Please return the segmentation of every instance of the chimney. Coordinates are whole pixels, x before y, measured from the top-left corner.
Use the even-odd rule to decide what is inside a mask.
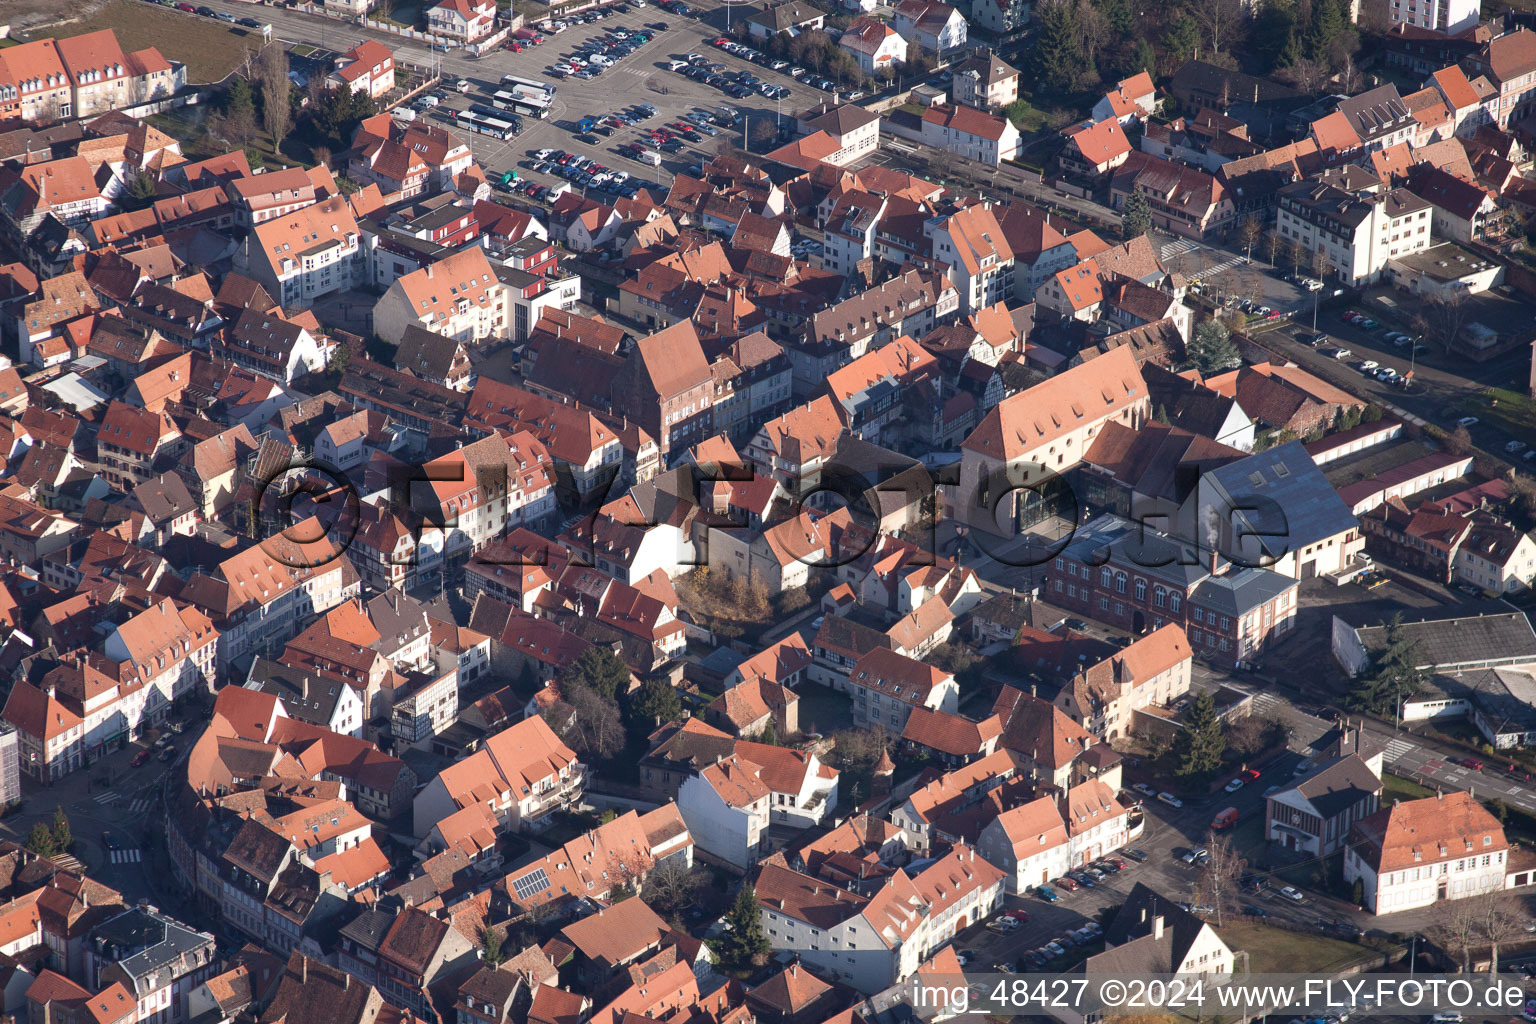
[[[430,264],[425,268],[428,279],[432,279],[434,275],[434,264]]]
[[[1153,918],[1152,927],[1152,932],[1154,939],[1159,940],[1163,937],[1164,929],[1164,917],[1159,914]]]
[[[1436,789],[1436,797],[1437,801],[1443,801],[1443,790],[1441,786],[1437,784]]]
[[[1219,575],[1218,563],[1219,555],[1214,545],[1210,552],[1210,558],[1209,571],[1212,576]]]

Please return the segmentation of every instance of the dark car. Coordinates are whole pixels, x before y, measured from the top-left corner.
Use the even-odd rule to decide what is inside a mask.
[[[110,831],[103,831],[101,838],[103,846],[110,851],[115,851],[122,848],[122,844],[114,834]]]
[[[240,26],[251,28],[261,28],[262,22],[257,19],[250,17],[240,17],[237,22]]]
[[[195,13],[204,17],[215,17],[217,12],[206,6],[200,6],[196,8]]]
[[[1078,618],[1072,617],[1068,617],[1065,621],[1065,625],[1070,629],[1076,631],[1084,631],[1089,628],[1086,622]]]
[[[167,746],[159,753],[159,759],[163,762],[170,762],[177,756],[177,750],[175,746]]]
[[[1126,857],[1138,862],[1143,862],[1148,859],[1148,854],[1144,851],[1138,848],[1131,848],[1123,851]]]
[[[1267,918],[1268,914],[1264,909],[1251,904],[1243,906],[1243,912],[1249,916],[1262,919]]]

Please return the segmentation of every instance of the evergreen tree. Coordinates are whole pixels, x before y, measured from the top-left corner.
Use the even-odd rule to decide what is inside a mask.
[[[753,885],[744,882],[726,915],[728,930],[714,942],[713,949],[720,962],[729,969],[744,972],[761,963],[771,950],[768,939],[762,927],[760,910]]]
[[[1402,616],[1398,613],[1386,624],[1383,646],[1374,653],[1369,667],[1362,672],[1348,698],[1351,707],[1383,714],[1396,711],[1399,699],[1411,695],[1422,685],[1425,677],[1419,666],[1424,660],[1421,644],[1402,630]]]
[[[1185,15],[1175,20],[1171,21],[1164,39],[1165,48],[1175,66],[1179,65],[1194,56],[1200,47],[1200,33],[1198,25],[1192,17]]]
[[[33,826],[26,844],[28,849],[41,856],[50,857],[60,852],[54,842],[53,832],[46,823],[39,821]]]
[[[629,702],[629,712],[634,725],[647,734],[658,725],[673,721],[680,717],[682,712],[681,702],[675,689],[665,679],[653,679],[646,681]]]
[[[1194,699],[1184,728],[1177,736],[1174,743],[1174,752],[1178,759],[1176,774],[1184,777],[1210,774],[1221,768],[1223,754],[1226,748],[1226,738],[1216,711],[1214,696],[1209,692],[1202,692]]]
[[[1274,64],[1276,69],[1280,69],[1293,67],[1304,59],[1299,33],[1293,28],[1285,38],[1285,42],[1276,56]]]
[[[621,692],[627,692],[630,675],[628,667],[611,649],[592,647],[583,652],[571,668],[562,675],[560,680],[563,687],[589,689],[605,699],[613,699]]]
[[[1154,419],[1159,423],[1166,425],[1172,424],[1164,404],[1159,403],[1154,414]]]
[[[1131,36],[1133,32],[1134,13],[1129,0],[1098,0],[1094,5],[1105,20],[1109,28],[1119,36]]]
[[[1037,11],[1038,24],[1035,57],[1039,84],[1048,91],[1062,92],[1070,89],[1081,68],[1082,55],[1076,22],[1076,6],[1069,0],[1055,0]]]
[[[1151,212],[1145,196],[1140,191],[1131,191],[1125,201],[1122,213],[1122,237],[1127,240],[1144,235],[1151,226]]]
[[[68,852],[74,843],[70,824],[62,807],[56,807],[51,829],[51,834],[56,850],[61,853]]]
[[[481,929],[482,948],[482,958],[485,963],[493,968],[499,966],[503,961],[502,938],[498,930],[493,926],[488,924]]]
[[[1305,41],[1305,53],[1309,59],[1325,64],[1329,62],[1333,43],[1345,30],[1346,22],[1337,0],[1315,0],[1312,11],[1312,21],[1308,28]]]
[[[1231,340],[1229,329],[1221,321],[1211,318],[1198,324],[1188,348],[1189,358],[1202,373],[1234,368],[1241,364],[1241,357],[1235,345]]]
[[[245,78],[235,77],[227,94],[223,122],[225,131],[232,141],[243,147],[248,144],[256,125],[255,109],[252,90]]]
[[[1151,41],[1144,36],[1138,36],[1127,71],[1127,77],[1143,71],[1156,75],[1156,51]]]
[[[120,201],[125,209],[134,210],[146,208],[156,199],[157,180],[152,173],[145,171],[137,174],[132,180],[127,195]]]
[[[779,741],[774,723],[771,718],[767,725],[757,738],[757,741],[766,745],[778,745]]]

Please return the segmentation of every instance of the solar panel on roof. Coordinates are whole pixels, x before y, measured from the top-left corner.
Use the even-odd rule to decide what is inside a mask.
[[[513,885],[517,899],[524,900],[549,888],[550,882],[544,868],[540,867],[529,873],[514,880]]]

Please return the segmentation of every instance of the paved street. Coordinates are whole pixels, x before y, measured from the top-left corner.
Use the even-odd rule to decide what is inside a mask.
[[[130,762],[146,745],[136,744],[96,761],[89,770],[76,771],[56,784],[46,786],[23,774],[23,811],[0,821],[0,835],[23,844],[37,821],[51,822],[56,807],[64,807],[75,841],[74,854],[91,876],[121,892],[130,901],[142,898],[164,901],[170,894],[156,885],[156,843],[160,828],[160,790],[169,765],[155,758],[136,768]],[[118,849],[108,849],[103,835],[109,832]]]

